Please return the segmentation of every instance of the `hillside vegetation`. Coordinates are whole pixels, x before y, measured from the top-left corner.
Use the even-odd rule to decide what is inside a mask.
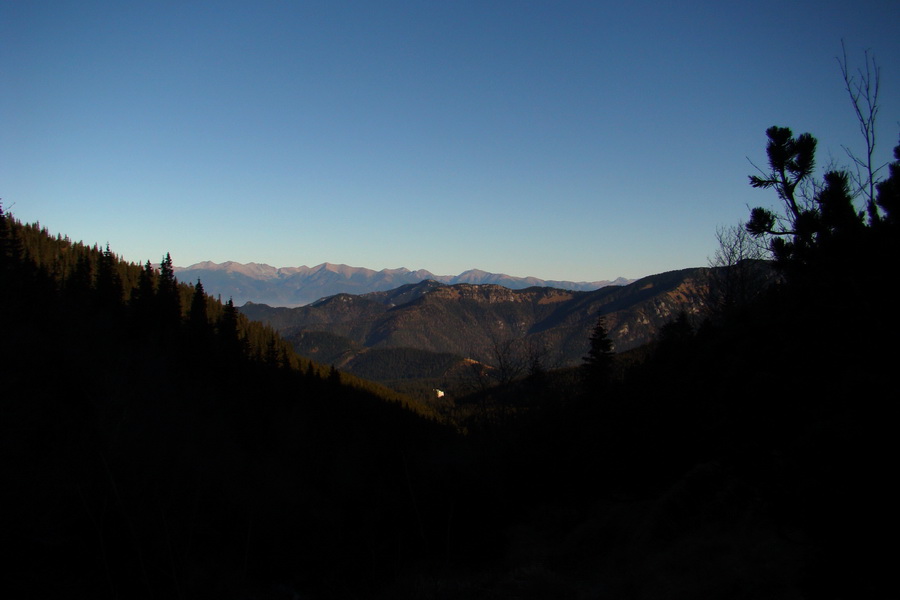
[[[299,308],[278,308],[249,303],[238,309],[250,318],[270,325],[289,341],[299,354],[362,376],[384,382],[413,378],[409,363],[419,364],[421,376],[442,389],[471,385],[471,369],[461,368],[465,361],[478,361],[496,380],[507,381],[523,374],[536,362],[545,370],[579,365],[586,351],[590,332],[601,314],[605,317],[611,340],[619,353],[649,343],[664,324],[685,312],[698,322],[706,311],[712,269],[693,268],[650,276],[625,286],[608,286],[589,293],[540,287],[515,290],[495,285],[443,284],[431,280],[390,290],[359,295],[339,294]],[[396,360],[402,351],[405,361]]]
[[[424,522],[410,503],[439,490],[427,483],[437,471],[432,447],[453,448],[453,431],[438,425],[392,392],[300,358],[269,327],[248,321],[231,307],[206,297],[201,287],[176,283],[166,259],[160,271],[119,261],[108,249],[90,248],[0,214],[0,303],[5,316],[0,354],[3,373],[2,474],[5,489],[2,531],[19,558],[5,567],[2,588],[13,597],[245,597],[268,592],[302,563],[306,588],[350,590],[343,576],[349,571],[377,582],[395,571],[395,564],[419,555]]]
[[[745,231],[766,244],[778,275],[772,286],[735,295],[721,282],[740,275],[746,260],[724,266],[711,288],[720,292],[700,324],[687,313],[674,313],[651,344],[615,357],[610,352],[613,310],[653,291],[641,286],[566,297],[571,307],[556,315],[565,292],[439,285],[392,308],[376,297],[337,296],[324,301],[342,321],[309,307],[305,318],[335,327],[313,343],[338,353],[337,337],[358,336],[373,348],[404,329],[390,325],[428,313],[442,314],[442,327],[463,327],[468,323],[563,323],[585,311],[595,320],[582,344],[583,366],[559,371],[536,369],[465,397],[465,413],[449,427],[420,407],[394,399],[293,354],[288,344],[270,330],[205,297],[200,286],[175,285],[166,260],[158,273],[2,216],[0,220],[0,307],[5,315],[0,357],[3,370],[2,477],[5,484],[2,531],[17,554],[1,580],[8,597],[185,598],[819,598],[888,597],[893,588],[891,555],[877,541],[895,539],[892,479],[896,449],[892,395],[896,354],[888,351],[900,333],[894,295],[883,285],[900,258],[900,146],[888,175],[857,208],[847,176],[828,172],[805,199],[794,194],[813,174],[815,141],[780,127],[767,131],[771,174],[750,180],[755,187],[774,189],[781,208],[753,210]],[[478,296],[498,299],[510,312],[475,312]],[[357,315],[376,316],[377,328],[358,320]],[[686,278],[664,275],[653,285],[675,282]],[[412,359],[395,350],[400,365]],[[416,343],[443,333],[437,328]]]

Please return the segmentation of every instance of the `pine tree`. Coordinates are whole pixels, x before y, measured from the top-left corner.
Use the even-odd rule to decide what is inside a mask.
[[[598,320],[590,338],[590,347],[588,353],[584,358],[583,368],[586,375],[587,382],[592,385],[606,385],[610,379],[613,360],[613,343],[609,336],[605,317],[601,315]]]
[[[319,379],[319,376],[313,365],[313,361],[308,361],[305,373],[307,379],[311,380],[315,379]]]
[[[222,314],[218,322],[218,330],[220,335],[226,339],[238,339],[238,316],[232,298],[230,298],[224,305]]]
[[[815,165],[816,138],[806,132],[794,139],[791,129],[774,126],[765,131],[769,139],[766,150],[771,170],[762,177],[755,175],[749,176],[751,186],[760,189],[774,189],[785,210],[780,214],[761,207],[753,208],[746,229],[752,236],[768,240],[771,253],[777,264],[788,271],[806,266],[816,257],[823,242],[839,237],[851,237],[861,232],[864,226],[863,215],[855,210],[849,183],[849,174],[841,171],[830,171],[824,175],[824,185],[816,186],[811,180]],[[819,189],[814,194],[804,190],[810,187]]]
[[[21,254],[19,244],[12,230],[10,219],[4,212],[0,202],[0,276],[5,278],[7,274],[18,262]]]
[[[282,366],[282,353],[276,342],[276,339],[272,336],[267,343],[265,359],[266,364],[272,367],[278,367]]]
[[[117,257],[112,253],[108,243],[100,258],[98,264],[96,280],[95,286],[98,305],[103,308],[108,309],[116,307],[121,305],[123,292],[122,282],[117,271]]]
[[[248,344],[246,340],[242,338],[239,329],[239,316],[232,299],[230,297],[224,306],[221,314],[217,322],[217,329],[219,342],[220,346],[227,357],[234,358],[248,355]]]
[[[90,297],[90,293],[93,286],[93,266],[89,252],[85,250],[78,256],[72,273],[67,279],[65,283],[65,288],[69,296],[70,301],[76,300],[80,302]]]
[[[884,219],[888,224],[895,225],[900,221],[900,144],[894,148],[894,155],[895,161],[889,165],[889,177],[885,180],[877,184],[877,196],[876,203],[884,213]]]
[[[148,260],[141,270],[138,280],[137,286],[132,290],[131,297],[131,302],[136,311],[144,314],[148,313],[155,297],[155,272],[149,260]]]
[[[169,253],[167,253],[161,263],[157,289],[157,300],[159,308],[159,313],[164,325],[169,326],[175,326],[180,322],[181,316],[181,305],[180,294],[174,272],[173,264]]]
[[[207,298],[201,282],[199,278],[195,287],[190,309],[189,318],[192,329],[196,332],[202,332],[206,331],[208,327],[207,304]]]
[[[5,305],[7,300],[13,298],[17,292],[13,288],[13,284],[19,279],[16,274],[20,261],[20,251],[18,241],[12,229],[11,220],[3,211],[0,203],[0,299]]]

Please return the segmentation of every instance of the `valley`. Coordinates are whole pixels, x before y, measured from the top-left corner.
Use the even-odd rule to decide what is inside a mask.
[[[536,365],[548,370],[579,365],[587,349],[588,338],[600,315],[604,317],[617,353],[633,349],[652,341],[661,326],[683,313],[698,321],[703,316],[710,275],[709,268],[693,268],[650,276],[627,285],[603,287],[592,291],[573,291],[547,287],[512,289],[497,285],[445,284],[432,280],[359,295],[337,294],[304,307],[286,308],[248,302],[239,309],[248,318],[270,325],[292,344],[298,354],[365,378],[400,387],[404,391],[410,391],[410,380],[426,379],[423,391],[436,387],[461,392],[471,388],[473,374],[484,374],[497,382],[523,376]],[[472,362],[483,366],[473,369]]]

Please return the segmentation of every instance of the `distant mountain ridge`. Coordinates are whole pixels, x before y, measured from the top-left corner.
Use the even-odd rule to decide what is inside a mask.
[[[538,279],[534,277],[518,277],[471,269],[457,275],[436,275],[424,269],[414,270],[403,268],[375,270],[341,264],[323,263],[313,267],[306,266],[277,268],[266,264],[206,261],[186,267],[175,267],[177,278],[186,282],[201,280],[208,294],[226,299],[232,298],[236,306],[251,302],[273,306],[295,307],[310,304],[320,299],[342,293],[361,294],[390,290],[405,285],[431,280],[450,285],[463,283],[474,284],[495,284],[511,289],[525,289],[531,287],[548,287],[577,291],[591,291],[610,285],[626,285],[632,281],[620,277],[612,281],[576,282]]]
[[[355,372],[353,363],[365,354],[371,358],[379,350],[407,348],[433,353],[451,354],[496,366],[498,344],[521,343],[521,347],[539,348],[548,364],[558,366],[578,365],[587,350],[589,337],[599,315],[605,316],[609,333],[619,353],[651,341],[661,327],[682,312],[693,316],[703,313],[711,269],[699,267],[651,275],[625,286],[609,286],[588,292],[539,287],[515,290],[492,284],[444,284],[430,280],[385,291],[357,295],[338,294],[302,307],[288,308],[249,303],[239,308],[248,318],[267,323],[293,343],[298,353]],[[373,372],[366,375],[377,380],[388,379]]]

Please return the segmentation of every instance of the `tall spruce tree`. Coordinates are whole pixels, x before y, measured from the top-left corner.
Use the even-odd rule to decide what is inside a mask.
[[[161,262],[157,288],[157,301],[159,308],[159,315],[164,325],[169,326],[175,326],[180,322],[181,316],[181,301],[177,281],[174,274],[174,268],[170,254],[166,253],[165,257]]]
[[[116,307],[122,304],[123,289],[122,282],[117,270],[117,265],[118,259],[110,250],[109,243],[99,258],[95,285],[97,302],[103,308],[107,309]]]
[[[217,330],[219,343],[224,352],[227,357],[234,358],[246,355],[248,346],[247,341],[241,338],[239,330],[239,319],[238,312],[233,303],[233,299],[229,298],[225,305],[217,323]]]
[[[21,254],[19,244],[12,228],[11,217],[4,213],[0,203],[0,298],[6,305],[6,301],[13,299],[18,292],[13,288],[20,279],[15,275],[19,267]]]
[[[592,332],[588,353],[583,359],[583,368],[587,383],[592,386],[604,386],[610,381],[613,359],[613,343],[609,336],[605,316],[601,315],[598,320]]]
[[[138,280],[137,286],[132,290],[131,297],[132,305],[135,311],[144,315],[149,312],[155,297],[155,272],[149,260],[148,260],[142,268]]]
[[[9,222],[10,218],[3,211],[2,203],[0,203],[0,277],[5,279],[8,273],[18,261],[19,254],[17,241],[12,232],[12,228]],[[0,280],[6,283],[2,278]]]
[[[68,295],[69,302],[74,301],[82,302],[89,298],[93,284],[93,266],[89,251],[85,250],[77,256],[74,268],[70,276],[66,279],[64,287]]]
[[[195,332],[202,332],[206,331],[208,327],[207,304],[207,298],[201,281],[198,279],[192,299],[189,316],[191,327]]]

